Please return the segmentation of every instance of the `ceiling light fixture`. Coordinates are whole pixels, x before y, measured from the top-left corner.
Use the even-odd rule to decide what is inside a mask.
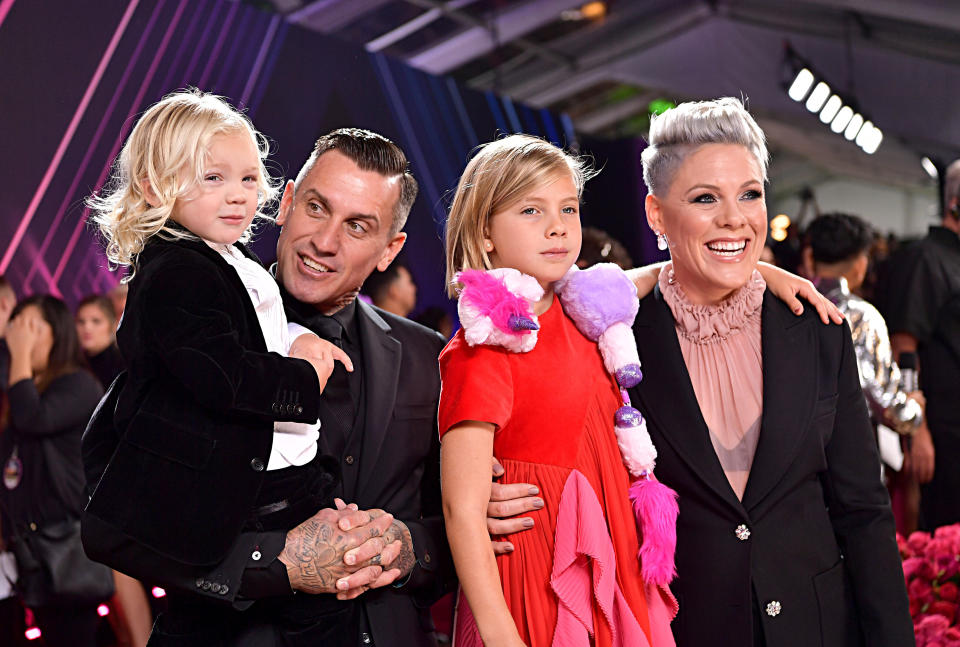
[[[820,113],[820,121],[826,124],[830,124],[843,105],[842,101],[838,95],[834,94],[828,99]]]
[[[803,67],[797,74],[794,80],[788,90],[788,95],[795,101],[800,101],[804,99],[814,82],[814,77],[811,71]]]
[[[819,112],[830,95],[830,87],[825,82],[821,81],[814,88],[806,102],[807,109],[812,112]]]
[[[849,141],[854,141],[866,154],[872,154],[877,151],[883,139],[882,131],[867,120],[856,110],[857,101],[847,100],[839,94],[831,91],[831,86],[813,70],[812,66],[793,51],[788,43],[786,48],[783,66],[783,86],[791,99],[803,103],[809,112],[818,113],[821,123],[827,124],[833,133],[842,134]]]
[[[830,127],[833,132],[839,134],[843,132],[849,123],[854,113],[852,109],[848,106],[843,106],[832,121]]]
[[[852,141],[856,138],[864,123],[863,117],[857,112],[851,119],[844,131],[844,136],[847,140]]]

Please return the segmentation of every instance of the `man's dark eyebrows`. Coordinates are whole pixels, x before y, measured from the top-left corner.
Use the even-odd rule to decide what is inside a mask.
[[[315,189],[309,188],[304,191],[300,199],[305,202],[315,201],[319,203],[325,211],[329,213],[331,211],[329,203],[327,199]],[[379,227],[380,221],[378,217],[372,214],[356,213],[352,213],[350,216],[351,219],[358,219],[368,221]]]
[[[311,188],[303,192],[301,200],[304,202],[314,201],[320,203],[324,210],[329,211],[329,203],[319,192]]]

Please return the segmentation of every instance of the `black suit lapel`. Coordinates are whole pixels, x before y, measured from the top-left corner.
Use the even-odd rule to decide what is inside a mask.
[[[358,300],[357,309],[363,352],[363,370],[365,389],[365,424],[361,457],[361,471],[368,476],[356,489],[358,501],[363,496],[365,487],[369,484],[393,414],[400,371],[401,343],[389,335],[390,327],[370,306]]]
[[[667,442],[707,486],[739,512],[742,508],[723,471],[709,438],[709,433],[701,412],[681,351],[672,315],[657,286],[653,296],[643,300],[634,327],[635,335],[644,375],[642,382],[633,392],[639,395],[641,413],[652,422],[651,434],[655,443]]]
[[[755,507],[782,478],[793,459],[807,429],[809,418],[814,410],[818,388],[815,326],[822,325],[815,316],[797,317],[768,290],[764,295],[762,315],[763,411],[758,445],[743,498],[744,504],[749,510]]]

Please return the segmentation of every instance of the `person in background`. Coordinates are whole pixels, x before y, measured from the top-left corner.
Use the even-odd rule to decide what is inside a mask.
[[[893,268],[887,299],[888,324],[893,334],[891,339],[895,358],[906,352],[917,353],[920,387],[926,400],[926,424],[921,426],[914,435],[906,466],[921,484],[920,525],[927,530],[960,521],[960,470],[957,465],[960,460],[960,400],[957,396],[960,382],[960,159],[948,166],[944,175],[943,212],[940,225],[930,227],[927,236],[915,246],[906,250]]]
[[[5,340],[5,332],[9,321],[17,300],[16,295],[10,283],[4,276],[0,275],[0,392],[4,391],[7,385],[9,366],[9,354]],[[0,415],[2,415],[2,403],[0,403]]]
[[[2,434],[2,421],[6,419],[5,411],[6,405],[6,389],[9,376],[9,355],[5,338],[5,331],[12,312],[16,304],[16,294],[8,280],[0,274],[0,434]],[[0,645],[26,643],[23,633],[25,628],[23,610],[10,585],[0,596]],[[8,579],[15,579],[15,575],[10,569],[16,570],[12,560],[12,554],[7,552],[2,539],[0,539],[0,590],[3,590]],[[0,537],[2,537],[2,529],[0,529]]]
[[[900,371],[893,359],[886,323],[876,307],[854,294],[862,285],[869,265],[869,254],[873,241],[873,231],[867,222],[852,214],[830,213],[819,216],[809,225],[806,233],[808,245],[804,251],[805,262],[811,268],[817,288],[839,307],[844,314],[851,329],[861,384],[874,420],[888,426],[901,434],[910,435],[919,427],[923,419],[922,404],[900,388]]]
[[[579,268],[585,269],[598,263],[611,262],[625,270],[633,267],[633,262],[624,245],[604,231],[593,227],[583,227],[582,232],[582,247],[576,264]]]
[[[81,300],[77,308],[75,320],[79,342],[90,369],[104,388],[108,387],[124,368],[123,358],[116,343],[117,318],[115,314],[113,301],[109,297],[100,295],[90,295]],[[138,647],[146,645],[152,626],[153,618],[143,585],[137,580],[117,571],[113,571],[116,592],[110,603],[114,611],[108,617],[120,645],[131,645]]]
[[[82,299],[76,311],[76,324],[79,342],[91,370],[105,389],[124,368],[123,359],[116,342],[117,319],[112,300],[105,296],[91,295]]]
[[[372,303],[379,308],[402,317],[407,317],[416,306],[417,286],[408,267],[401,262],[395,261],[382,271],[374,271],[365,281],[363,287],[363,293],[371,297]]]
[[[128,284],[124,283],[120,283],[109,290],[106,296],[112,302],[115,318],[116,325],[119,326],[120,321],[124,312],[128,293]]]
[[[453,321],[450,315],[444,308],[437,306],[430,306],[424,310],[414,318],[414,321],[422,325],[439,332],[445,339],[449,339],[453,334]]]
[[[86,501],[80,447],[81,435],[103,392],[93,375],[82,369],[83,362],[72,315],[62,300],[43,294],[23,300],[15,308],[5,333],[10,352],[8,407],[0,436],[0,462],[3,466],[4,487],[0,487],[3,515],[2,525],[4,542],[8,543],[23,529],[43,528],[78,518]],[[92,647],[96,645],[97,601],[67,602],[54,599],[50,604],[32,609],[47,646]]]

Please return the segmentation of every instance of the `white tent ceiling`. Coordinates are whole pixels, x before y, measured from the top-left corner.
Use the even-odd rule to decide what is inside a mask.
[[[603,19],[572,22],[560,17],[583,6],[585,0],[319,0],[272,0],[276,8],[303,26],[363,42],[371,50],[384,51],[428,72],[451,75],[480,89],[491,89],[531,105],[567,111],[582,132],[614,136],[631,133],[626,126],[647,112],[650,99],[661,97],[677,101],[725,96],[744,96],[765,130],[781,168],[801,177],[843,176],[907,187],[928,186],[931,181],[918,163],[924,154],[943,164],[960,156],[960,1],[951,0],[608,0]],[[883,130],[884,140],[876,154],[870,155],[831,131],[813,114],[787,97],[783,83],[790,80],[783,58],[787,43],[843,97],[857,101],[861,112]]]

